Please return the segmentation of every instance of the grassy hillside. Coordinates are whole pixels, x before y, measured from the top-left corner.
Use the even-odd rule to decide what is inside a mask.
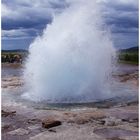
[[[22,63],[27,56],[28,55],[28,51],[26,50],[2,50],[1,53],[1,59],[2,63]]]
[[[118,54],[119,62],[127,63],[138,64],[139,62],[139,47],[137,46],[135,47],[134,47],[126,49],[119,50]]]
[[[26,57],[27,57],[28,53],[28,51],[26,50],[19,49],[17,50],[2,50],[1,59],[3,64],[4,63],[19,63],[23,62]],[[118,51],[118,61],[121,63],[125,63],[138,64],[139,62],[139,47],[137,46],[135,47],[130,48],[126,49],[123,49]]]

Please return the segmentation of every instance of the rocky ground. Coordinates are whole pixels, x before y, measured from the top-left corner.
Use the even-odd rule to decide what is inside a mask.
[[[32,107],[27,106],[19,102],[17,103],[12,102],[11,104],[7,103],[3,99],[2,104],[2,140],[61,140],[138,140],[138,102],[132,102],[128,104],[121,104],[113,106],[110,106],[102,108],[92,107],[88,107],[68,109],[61,109],[57,110],[53,109],[36,109]],[[12,77],[2,77],[2,88],[3,92],[8,91],[13,91],[18,89],[24,84],[23,80],[19,77],[14,76]],[[134,88],[138,88],[138,73],[132,73],[134,74],[120,75],[119,74],[118,79],[122,82],[128,82],[134,84]]]
[[[37,140],[67,140],[106,140],[138,140],[138,109],[137,105],[128,105],[130,106],[115,107],[104,109],[91,108],[87,109],[65,111],[59,110],[60,111],[54,110],[38,110],[30,109],[25,107],[21,107],[17,109],[17,107],[12,107],[9,109],[3,107],[2,114],[2,140],[20,140],[24,139]]]

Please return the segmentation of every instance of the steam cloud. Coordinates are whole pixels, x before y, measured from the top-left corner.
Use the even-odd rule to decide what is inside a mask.
[[[98,99],[106,98],[109,94],[109,85],[108,81],[111,71],[112,56],[114,55],[115,51],[112,42],[110,38],[110,34],[107,29],[103,21],[99,6],[97,2],[93,0],[78,0],[76,1],[72,0],[70,3],[68,0],[68,7],[63,10],[63,12],[54,15],[53,21],[44,31],[42,36],[37,37],[31,45],[29,50],[30,54],[26,64],[24,74],[26,83],[27,91],[23,96],[28,99],[35,101],[40,101],[44,100],[52,102],[83,102],[92,101]]]

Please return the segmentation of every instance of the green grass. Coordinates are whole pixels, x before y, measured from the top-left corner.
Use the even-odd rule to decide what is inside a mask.
[[[14,63],[12,62],[17,61],[17,58],[22,59],[22,61],[27,57],[28,53],[26,50],[26,52],[24,51],[18,51],[20,52],[16,51],[2,51],[1,54],[1,59],[2,63],[8,63],[6,62],[10,63]]]
[[[118,62],[120,63],[135,64],[139,64],[139,51],[138,47],[134,47],[132,48],[127,49],[123,50],[120,50],[118,53]]]
[[[127,64],[138,65],[140,63],[131,61],[126,61],[120,60],[122,61],[118,60],[118,63]]]

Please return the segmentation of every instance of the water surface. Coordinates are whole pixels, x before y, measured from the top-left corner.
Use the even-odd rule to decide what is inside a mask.
[[[24,87],[18,88],[20,89],[10,90],[2,90],[2,100],[3,104],[8,105],[17,104],[22,104],[28,106],[33,107],[37,109],[52,109],[50,108],[57,109],[63,109],[68,108],[66,109],[76,108],[91,107],[106,108],[120,104],[133,103],[139,102],[138,101],[138,88],[134,87],[131,84],[123,82],[119,82],[119,81],[114,79],[111,83],[110,91],[112,95],[112,97],[100,100],[86,100],[79,102],[64,102],[58,103],[57,101],[52,103],[50,101],[46,101],[36,102],[30,101],[23,98],[22,95],[25,91]],[[2,78],[7,77],[17,76],[20,77],[23,75],[23,67],[19,65],[10,65],[6,64],[8,65],[2,65]],[[123,74],[130,74],[136,72],[138,72],[138,66],[134,65],[130,65],[126,64],[127,65],[121,64],[117,66],[117,69],[112,73],[116,75]]]

